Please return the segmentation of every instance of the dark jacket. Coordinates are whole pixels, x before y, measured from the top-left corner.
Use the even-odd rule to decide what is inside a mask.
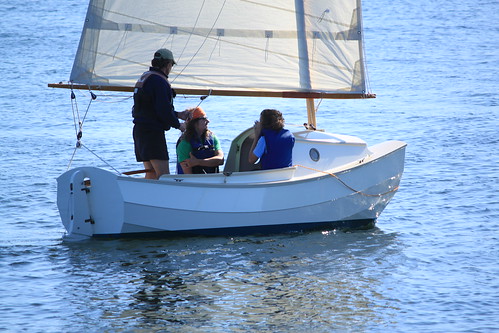
[[[149,71],[144,73],[135,85],[134,96],[134,104],[132,112],[134,124],[140,124],[141,127],[150,129],[169,130],[171,127],[179,129],[180,124],[173,106],[173,92],[166,75],[157,68],[151,67]]]

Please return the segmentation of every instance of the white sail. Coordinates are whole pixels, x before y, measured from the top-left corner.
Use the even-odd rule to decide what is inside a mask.
[[[70,79],[74,84],[132,87],[137,79],[149,66],[154,52],[161,47],[171,49],[177,63],[170,75],[170,80],[175,88],[247,91],[314,92],[350,94],[366,94],[365,73],[363,60],[360,0],[208,0],[143,0],[91,0]]]

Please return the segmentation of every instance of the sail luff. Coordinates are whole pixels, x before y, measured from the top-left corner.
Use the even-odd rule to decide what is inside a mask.
[[[100,31],[99,26],[100,18],[102,18],[106,0],[92,0],[89,4],[84,25],[77,52],[73,65],[70,78],[70,82],[92,82],[94,78],[93,79],[95,64],[97,59],[97,55],[99,44],[99,35]]]
[[[358,39],[359,55],[359,61],[361,65],[360,67],[361,75],[364,85],[365,88],[363,92],[367,94],[369,90],[367,86],[367,80],[368,76],[367,73],[367,69],[364,57],[365,56],[364,49],[363,25],[362,11],[361,2],[363,0],[357,0],[357,12],[358,30],[358,34],[362,36]]]

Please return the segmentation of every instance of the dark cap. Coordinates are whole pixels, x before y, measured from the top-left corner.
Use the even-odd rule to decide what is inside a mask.
[[[167,60],[173,62],[173,64],[176,64],[175,59],[174,61],[173,55],[171,51],[167,49],[158,49],[154,54],[154,59],[162,59]]]

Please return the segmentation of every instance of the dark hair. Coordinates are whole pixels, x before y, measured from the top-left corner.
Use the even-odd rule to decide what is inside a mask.
[[[266,109],[261,112],[260,117],[262,128],[268,129],[276,131],[280,131],[284,126],[284,119],[281,112],[275,109]]]
[[[202,119],[204,120],[206,118],[197,118],[187,122],[185,133],[183,135],[183,139],[184,139],[190,142],[193,139],[197,139],[198,135],[196,129],[196,123]],[[208,137],[211,132],[207,129],[201,136],[201,140],[203,141]]]
[[[153,58],[151,61],[152,68],[153,67],[155,67],[160,69],[167,66],[169,62],[170,63],[174,63],[170,60],[169,60],[161,58]]]

